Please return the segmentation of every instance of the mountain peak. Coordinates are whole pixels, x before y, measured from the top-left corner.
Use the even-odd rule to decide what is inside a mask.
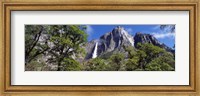
[[[88,53],[87,58],[94,58],[100,55],[105,53],[110,52],[117,50],[123,50],[123,45],[132,46],[134,47],[134,40],[132,36],[128,34],[128,33],[123,27],[119,26],[115,27],[112,31],[112,32],[105,33],[105,34],[100,37],[99,42],[90,42],[89,46],[86,46],[86,49]]]
[[[139,32],[137,32],[134,37],[135,42],[135,46],[137,46],[137,43],[150,43],[154,45],[157,44],[155,45],[160,45],[160,41],[159,43],[158,40],[153,36],[152,35]]]
[[[112,31],[113,32],[123,33],[126,32],[123,27],[119,26],[115,27]]]
[[[114,34],[120,34],[123,30],[124,32],[124,28],[120,26],[118,26],[114,28],[111,32]]]
[[[159,42],[153,35],[140,32],[137,32],[134,37],[129,34],[128,33],[123,27],[119,26],[117,26],[110,32],[108,32],[103,35],[98,39],[92,41],[87,43],[86,50],[87,54],[86,59],[95,58],[99,56],[104,55],[108,53],[110,54],[110,53],[118,51],[120,52],[124,52],[123,46],[132,46],[137,48],[137,43],[143,43],[141,44],[147,43],[154,44],[152,45],[158,46],[168,51],[169,52],[174,52],[171,48],[162,43]]]
[[[118,26],[113,29],[120,30],[124,30],[124,28],[120,26]]]
[[[136,35],[144,34],[142,32],[136,32]]]
[[[134,46],[134,42],[133,37],[129,34],[128,33],[123,27],[119,26],[117,26],[117,27],[113,29],[111,34],[113,35],[113,38],[114,36],[117,40],[117,38],[121,38],[121,40],[125,41],[127,43],[131,44],[131,46]]]
[[[150,34],[140,32],[136,32],[135,36],[150,36],[154,38],[154,36]]]

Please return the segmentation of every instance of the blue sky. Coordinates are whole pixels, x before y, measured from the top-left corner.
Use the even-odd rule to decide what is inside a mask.
[[[139,32],[151,34],[155,36],[161,43],[163,43],[172,48],[174,46],[175,40],[175,32],[171,32],[171,28],[170,26],[163,29],[160,28],[160,25],[87,25],[87,29],[86,31],[88,35],[88,41],[95,40],[93,39],[97,39],[101,36],[108,32],[111,32],[113,28],[117,27],[118,26],[124,27],[124,28],[130,35],[134,36],[135,34],[135,33]],[[173,25],[171,26],[176,26],[174,25]]]

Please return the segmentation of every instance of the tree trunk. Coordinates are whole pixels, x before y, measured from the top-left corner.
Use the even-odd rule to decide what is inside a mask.
[[[57,71],[61,71],[61,62],[58,62],[58,67]]]

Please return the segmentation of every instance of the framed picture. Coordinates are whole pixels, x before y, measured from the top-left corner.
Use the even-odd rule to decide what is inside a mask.
[[[64,93],[74,95],[105,94],[110,95],[114,92],[119,92],[120,95],[144,93],[151,93],[151,95],[166,93],[166,94],[177,93],[174,95],[186,94],[190,95],[192,94],[199,95],[199,78],[198,49],[199,45],[198,39],[199,23],[199,0],[193,1],[178,1],[170,2],[156,1],[152,0],[147,3],[140,1],[124,1],[120,0],[114,1],[88,1],[40,2],[30,2],[16,1],[10,2],[5,0],[2,4],[2,20],[1,49],[1,81],[2,95],[21,93],[26,93],[28,92],[40,95],[45,93],[48,95],[56,95],[51,93],[59,92],[62,96]]]

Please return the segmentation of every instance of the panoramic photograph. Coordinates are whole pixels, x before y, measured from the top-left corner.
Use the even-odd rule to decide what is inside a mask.
[[[149,25],[145,24],[141,25],[109,25],[105,24],[95,25],[89,25],[84,25],[25,25],[25,71],[175,71],[175,25],[170,24],[162,25],[156,24]]]

